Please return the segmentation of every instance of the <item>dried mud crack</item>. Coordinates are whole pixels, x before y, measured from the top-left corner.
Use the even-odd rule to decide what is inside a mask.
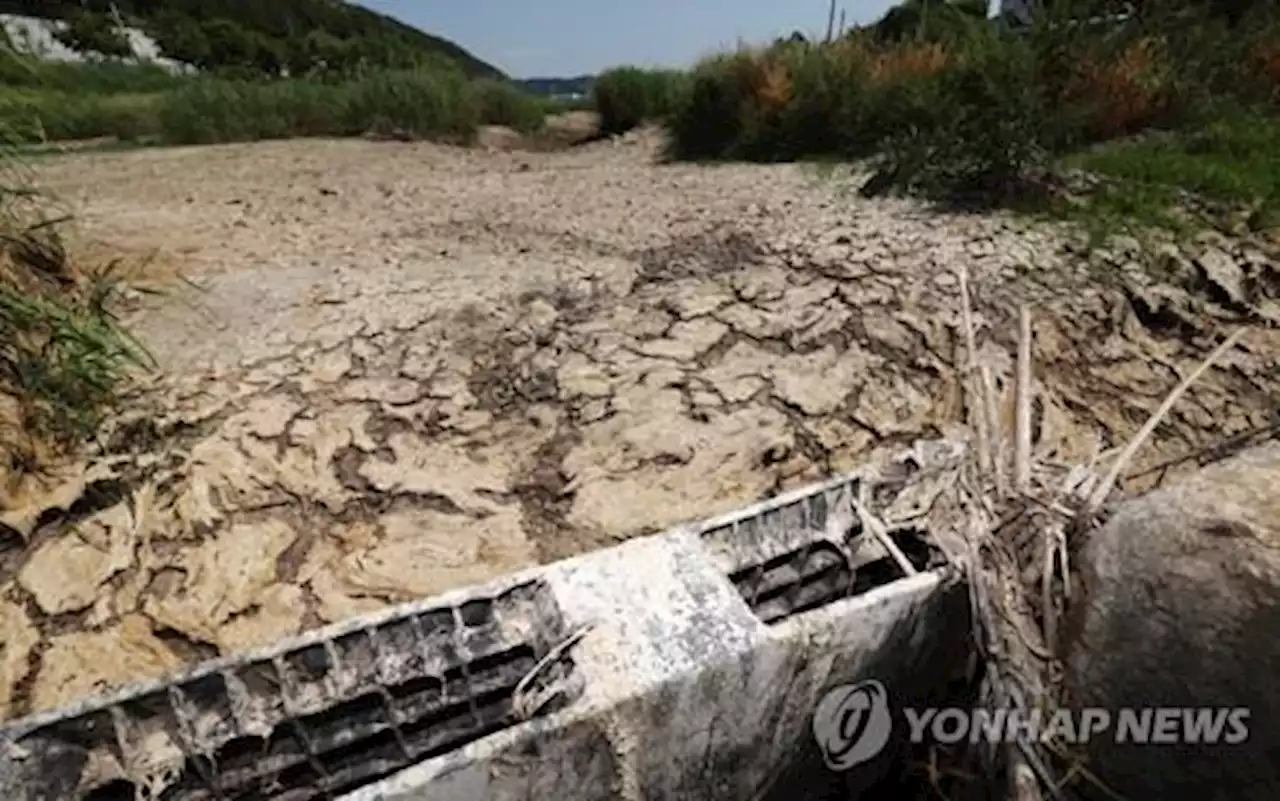
[[[9,547],[0,566],[0,702],[10,715],[47,709],[214,654],[240,651],[299,631],[723,511],[860,464],[961,420],[955,267],[971,274],[979,325],[999,336],[1022,302],[1036,303],[1039,398],[1036,448],[1044,457],[1073,462],[1128,438],[1228,324],[1250,327],[1247,344],[1191,391],[1145,451],[1138,472],[1184,456],[1207,443],[1273,424],[1279,384],[1275,260],[1254,245],[1203,243],[1227,256],[1206,272],[1194,254],[1176,269],[1147,265],[1135,254],[1075,254],[1057,229],[1033,228],[1001,217],[951,216],[900,201],[860,199],[796,166],[659,167],[644,141],[634,146],[601,143],[566,153],[490,154],[426,145],[389,148],[366,142],[306,142],[90,156],[44,166],[46,182],[82,199],[88,234],[188,260],[202,292],[150,301],[134,321],[164,366],[99,455],[67,472],[62,514],[36,492],[3,520],[26,520],[31,543]],[[116,490],[81,502],[91,486]],[[228,201],[252,197],[254,214]],[[320,177],[337,195],[313,191]]]

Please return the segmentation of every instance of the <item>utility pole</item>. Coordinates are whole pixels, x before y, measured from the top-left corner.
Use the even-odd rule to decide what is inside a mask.
[[[826,42],[831,42],[833,38],[836,12],[836,0],[831,0],[830,4],[826,37]]]

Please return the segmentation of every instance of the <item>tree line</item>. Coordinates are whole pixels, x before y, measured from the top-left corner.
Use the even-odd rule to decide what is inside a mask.
[[[144,31],[156,41],[164,56],[210,72],[252,72],[266,75],[332,73],[347,75],[363,67],[396,68],[451,65],[471,77],[504,77],[495,67],[479,60],[455,44],[354,4],[319,0],[129,0],[0,0],[0,12],[64,20],[68,24],[58,37],[72,49],[125,57],[132,51],[116,22],[117,16],[128,24]]]

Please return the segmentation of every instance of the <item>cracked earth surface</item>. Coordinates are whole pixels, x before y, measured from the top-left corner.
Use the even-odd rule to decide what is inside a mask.
[[[7,517],[31,541],[0,560],[0,706],[11,716],[54,707],[203,658],[257,646],[303,630],[717,513],[855,466],[962,420],[956,266],[970,271],[979,326],[998,361],[1009,347],[1018,302],[1037,304],[1038,448],[1051,459],[1082,460],[1129,437],[1212,344],[1214,306],[1096,278],[1064,245],[1059,232],[998,216],[950,216],[907,201],[862,199],[801,166],[659,166],[651,141],[552,153],[484,153],[427,145],[307,142],[80,156],[44,166],[44,180],[77,204],[88,234],[182,264],[203,290],[150,301],[134,320],[164,369],[143,386],[95,459],[68,472],[60,520],[46,498]],[[1242,347],[1189,394],[1143,454],[1140,469],[1266,422],[1275,405],[1277,333],[1259,322]]]

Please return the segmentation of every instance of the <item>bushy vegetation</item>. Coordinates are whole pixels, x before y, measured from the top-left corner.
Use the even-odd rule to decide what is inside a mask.
[[[508,126],[523,133],[535,133],[543,127],[547,113],[561,110],[561,104],[531,95],[509,82],[490,79],[481,79],[471,84],[470,91],[480,124]]]
[[[469,141],[481,120],[483,94],[492,91],[487,85],[478,90],[459,74],[424,71],[374,73],[360,79],[334,83],[306,79],[266,82],[213,79],[196,81],[164,96],[158,110],[161,135],[166,142],[192,144],[310,136],[351,136],[373,131],[415,137]]]
[[[1017,29],[985,16],[985,3],[932,3],[910,0],[877,23],[826,43],[807,43],[800,36],[707,59],[682,78],[666,76],[667,90],[632,91],[627,97],[675,96],[667,115],[675,157],[781,160],[808,158],[870,159],[877,172],[866,191],[897,189],[947,199],[1012,200],[1053,188],[1063,162],[1110,173],[1112,191],[1124,183],[1158,195],[1151,185],[1179,186],[1208,194],[1273,197],[1272,182],[1280,179],[1280,156],[1274,148],[1258,151],[1275,136],[1280,95],[1280,4],[1273,1],[1246,4],[1225,0],[1145,0],[1129,16],[1116,15],[1123,5],[1107,0],[1058,0],[1028,29]],[[621,126],[662,111],[643,106],[645,113],[611,114]]]
[[[650,70],[632,67],[623,67],[603,72],[595,81],[592,88],[592,101],[600,117],[601,132],[605,134],[623,133],[647,121],[664,119],[673,111],[680,95],[683,77],[679,72],[667,70]]]
[[[496,79],[469,79],[457,68],[371,69],[348,75],[313,74],[295,78],[236,77],[225,75],[173,76],[158,68],[103,61],[72,65],[43,62],[9,52],[0,54],[0,77],[12,77],[0,90],[0,123],[17,142],[28,143],[112,137],[128,141],[151,140],[176,144],[191,144],[303,136],[350,136],[381,132],[406,137],[468,141],[480,124],[506,125],[528,134],[541,128],[548,102],[521,91],[513,83]]]

